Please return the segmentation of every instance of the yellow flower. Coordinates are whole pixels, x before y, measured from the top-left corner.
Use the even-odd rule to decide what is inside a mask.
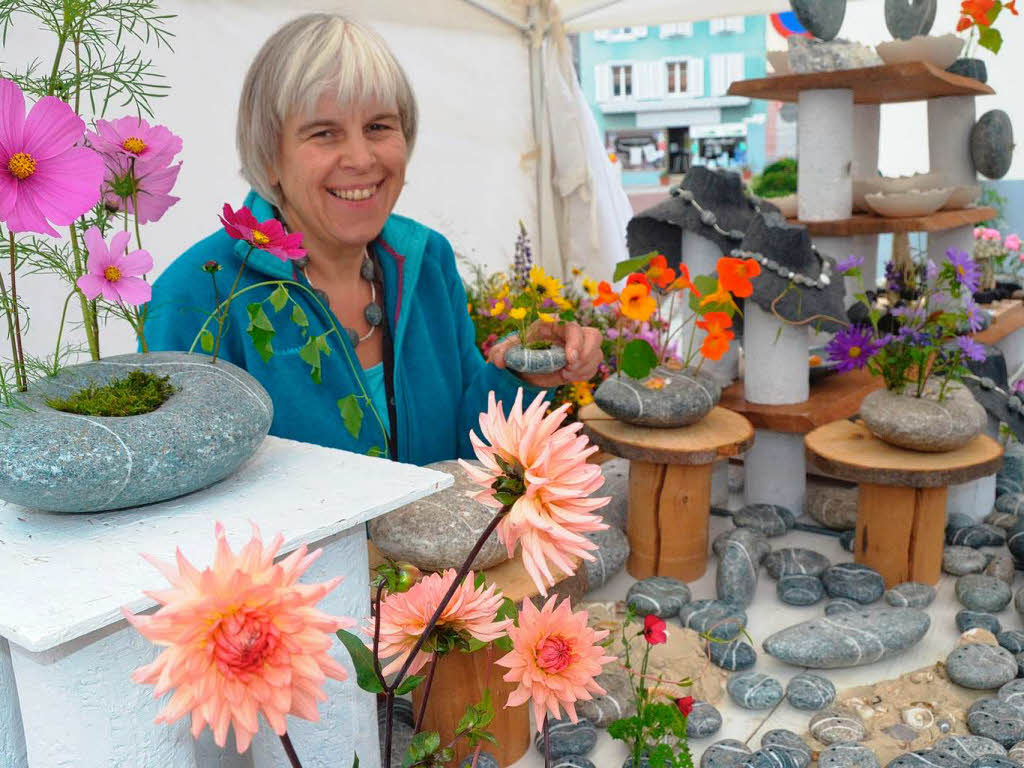
[[[567,300],[563,297],[561,295],[552,297],[552,299],[558,308],[563,310],[568,309],[572,309],[572,304]]]
[[[558,321],[556,317],[550,313],[538,312],[538,316],[541,321],[551,323]]]
[[[590,382],[586,381],[578,381],[571,384],[571,397],[578,405],[583,406],[587,405],[593,402],[592,389]]]
[[[571,270],[573,276],[579,276],[583,273],[581,269],[577,267],[573,267]]]
[[[495,304],[490,311],[490,316],[494,317],[504,312],[506,308],[505,302],[499,299]]]
[[[524,308],[520,307],[511,309],[508,314],[512,319],[517,320],[522,320],[526,316],[527,310]]]
[[[541,267],[536,265],[531,268],[529,276],[530,282],[540,297],[547,297],[552,298],[559,297],[562,292],[562,283],[557,279],[547,275]]]
[[[587,295],[592,298],[596,297],[598,293],[598,286],[597,282],[589,278],[584,278],[582,282],[582,286]]]
[[[494,297],[494,298],[498,299],[502,299],[506,298],[509,294],[509,286],[506,282],[502,287]]]
[[[647,322],[657,307],[656,299],[650,297],[648,287],[642,283],[630,283],[624,288],[620,295],[620,311],[623,316],[641,322]]]

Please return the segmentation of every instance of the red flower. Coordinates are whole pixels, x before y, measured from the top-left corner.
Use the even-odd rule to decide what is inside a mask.
[[[306,255],[306,251],[300,247],[302,242],[302,233],[285,233],[283,225],[274,218],[259,223],[249,209],[243,205],[236,213],[229,205],[225,204],[220,219],[225,230],[232,238],[246,241],[255,248],[265,251],[284,261],[301,258]]]
[[[666,622],[662,619],[653,614],[648,614],[644,620],[644,625],[643,634],[646,641],[651,645],[664,644],[667,640],[666,631]]]
[[[752,295],[753,289],[751,278],[757,277],[761,271],[760,265],[752,259],[741,259],[729,257],[723,257],[718,260],[716,267],[720,282],[724,289],[738,297],[745,298]]]
[[[692,712],[694,705],[694,701],[693,697],[688,696],[677,699],[676,702],[677,706],[684,717],[688,717]]]
[[[667,289],[675,278],[676,272],[667,266],[667,261],[664,255],[658,254],[652,258],[649,264],[646,275],[648,279],[662,289]]]
[[[598,288],[598,296],[593,301],[593,306],[599,306],[603,304],[611,304],[618,300],[618,294],[613,291],[610,285],[607,281],[600,281]]]
[[[971,17],[976,25],[988,27],[991,23],[989,16],[989,11],[995,6],[995,0],[965,0],[961,4],[961,15]]]
[[[627,278],[627,285],[634,284],[640,284],[646,286],[649,290],[651,287],[650,283],[647,278],[643,273],[632,273]]]
[[[1016,0],[1010,0],[1012,2],[1004,3],[1003,8],[1007,9],[1014,15],[1020,15],[1015,7]]]

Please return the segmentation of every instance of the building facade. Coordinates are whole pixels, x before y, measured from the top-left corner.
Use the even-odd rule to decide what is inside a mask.
[[[578,56],[581,85],[593,111],[609,152],[615,154],[622,166],[624,186],[656,186],[663,175],[683,173],[693,164],[759,172],[765,164],[765,127],[767,111],[765,103],[727,94],[729,86],[735,80],[765,76],[766,20],[763,16],[721,18],[700,22],[628,27],[580,35]]]

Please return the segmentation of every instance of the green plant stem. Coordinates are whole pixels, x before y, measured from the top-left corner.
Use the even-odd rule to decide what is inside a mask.
[[[51,70],[47,95],[55,95],[58,74],[63,52],[67,39],[66,31],[63,28],[58,35],[58,45],[57,50]],[[65,13],[64,18],[64,24],[67,25],[67,18],[68,4],[64,3],[64,9]]]
[[[100,356],[98,333],[98,326],[93,324],[95,311],[91,303],[85,296],[81,289],[76,287],[79,296],[84,326],[92,361],[99,360]],[[81,250],[78,240],[77,231],[73,223],[69,229],[75,264],[75,281],[84,274]]]
[[[58,328],[57,338],[55,350],[53,369],[51,375],[56,376],[59,370],[60,352],[60,348],[67,311],[71,298],[75,295],[76,291],[72,290],[65,299]]]
[[[20,382],[19,361],[13,319],[13,313],[17,310],[11,303],[2,274],[0,271],[0,297],[2,300],[8,327],[8,335],[11,343],[12,351],[12,364],[14,369],[15,379],[15,387],[17,388]],[[6,381],[4,383],[5,401],[7,394]]]
[[[28,386],[20,324],[20,317],[16,283],[17,253],[14,232],[8,231],[9,245],[10,277],[10,299],[11,307],[10,314],[13,318],[16,364],[15,369],[17,389],[22,392],[27,391]]]
[[[132,189],[132,198],[134,227],[137,245],[138,250],[142,250],[142,245],[139,221],[138,206],[138,196],[137,181],[134,176],[135,164],[134,156],[131,161]],[[148,348],[144,332],[146,316],[148,309],[148,304],[145,308],[141,307],[134,309],[136,319],[135,328],[136,334],[139,341],[142,353],[148,353]],[[147,279],[143,274],[143,280]]]
[[[223,308],[219,312],[217,318],[217,332],[213,349],[211,363],[216,363],[225,322],[227,314],[249,257],[256,248],[251,244],[241,263],[237,274],[226,299]]]

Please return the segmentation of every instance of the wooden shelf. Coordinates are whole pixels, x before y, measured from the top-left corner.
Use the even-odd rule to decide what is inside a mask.
[[[757,79],[736,81],[730,87],[727,95],[788,102],[797,102],[800,91],[826,89],[851,89],[854,93],[854,102],[858,104],[874,104],[918,101],[940,97],[967,95],[994,95],[993,89],[977,80],[949,73],[925,62],[905,62],[897,64],[847,70],[815,73],[780,75]]]
[[[972,335],[975,340],[983,344],[994,345],[1014,332],[1024,327],[1024,304],[1018,300],[1005,300],[983,307],[996,315],[993,323],[989,328]]]
[[[998,213],[992,208],[983,206],[959,210],[940,211],[926,216],[899,218],[886,218],[871,214],[859,214],[846,219],[827,221],[802,221],[790,218],[790,223],[803,225],[812,236],[846,237],[850,236],[908,232],[930,232],[947,230],[963,226],[971,226],[995,218]]]

